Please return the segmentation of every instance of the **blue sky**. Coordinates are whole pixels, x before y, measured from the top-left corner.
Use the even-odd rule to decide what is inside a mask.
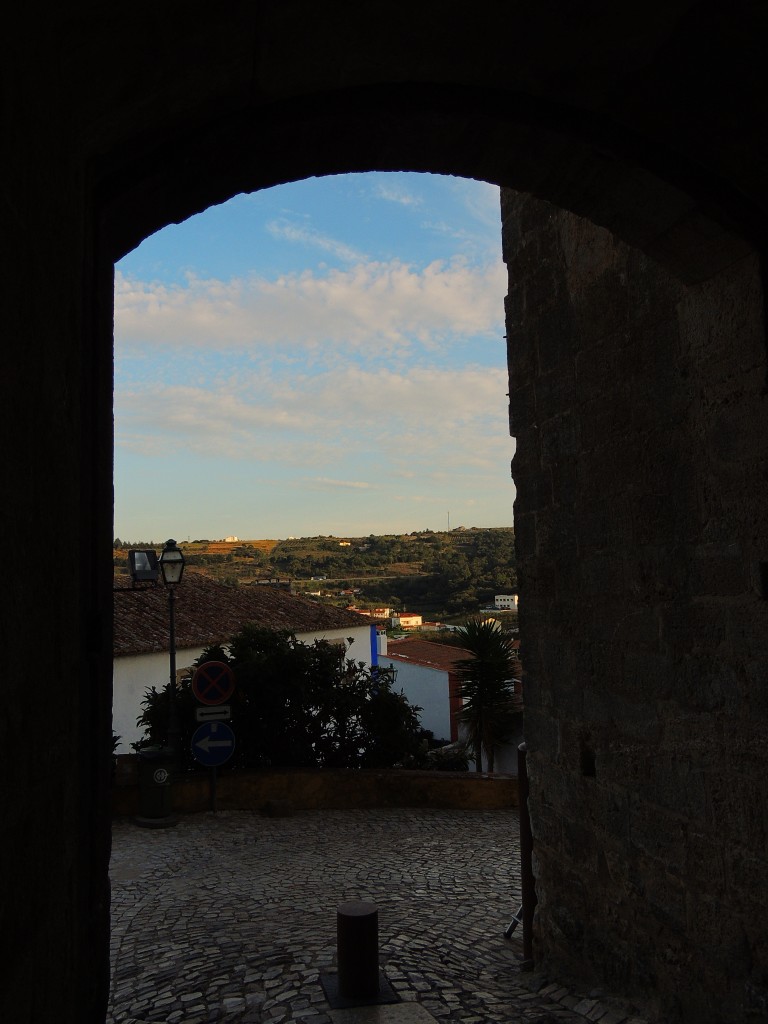
[[[115,267],[115,535],[129,541],[237,537],[248,539],[319,535],[352,536],[465,526],[511,526],[514,491],[508,469],[515,445],[508,435],[503,305],[507,279],[501,257],[498,189],[483,182],[414,173],[371,173],[312,179],[238,197],[148,238]]]

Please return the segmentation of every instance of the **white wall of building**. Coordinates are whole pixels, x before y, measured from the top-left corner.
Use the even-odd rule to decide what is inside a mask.
[[[152,686],[161,689],[168,684],[170,667],[168,651],[117,657],[113,659],[113,732],[122,738],[116,750],[118,754],[132,754],[131,744],[143,738],[143,730],[136,725],[136,719],[142,710],[141,703],[147,690]],[[354,640],[346,656],[370,666],[371,662],[370,626],[365,624],[360,626],[337,629],[314,633],[296,633],[297,639],[309,645],[316,639],[342,640],[346,643],[351,636]],[[203,652],[204,647],[177,650],[176,659],[177,671],[192,666]]]
[[[393,689],[397,692],[403,691],[409,702],[424,708],[419,714],[422,727],[432,732],[436,739],[444,739],[450,741],[450,721],[449,678],[446,670],[383,657],[378,663],[384,668],[393,667],[398,671]]]
[[[372,662],[371,641],[371,627],[369,623],[364,623],[363,625],[354,627],[345,627],[324,632],[308,633],[296,633],[296,638],[307,644],[311,644],[315,639],[342,640],[346,642],[350,637],[354,640],[347,652],[347,656],[357,662],[361,661],[370,666]]]
[[[393,614],[390,618],[390,622],[393,627],[408,628],[414,628],[422,625],[422,615],[414,613],[405,613],[403,614]]]
[[[130,745],[143,737],[143,729],[136,726],[136,719],[142,710],[141,703],[147,690],[153,685],[159,690],[168,685],[170,671],[169,652],[162,652],[124,656],[113,659],[113,732],[122,738],[116,750],[118,754],[134,753]],[[190,666],[202,653],[204,648],[177,650],[176,659],[177,671]]]
[[[518,746],[524,740],[522,724],[517,732],[513,735],[507,743],[496,747],[494,751],[494,773],[502,773],[514,775],[518,775]],[[466,740],[466,727],[459,723],[459,737],[462,741]],[[475,771],[474,757],[469,756],[469,771]],[[485,754],[482,761],[487,770]]]

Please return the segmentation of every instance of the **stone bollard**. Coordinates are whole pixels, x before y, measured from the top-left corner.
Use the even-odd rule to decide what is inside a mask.
[[[354,901],[342,904],[337,909],[337,949],[339,994],[346,999],[376,999],[379,993],[378,926],[378,911],[376,905],[366,902]]]

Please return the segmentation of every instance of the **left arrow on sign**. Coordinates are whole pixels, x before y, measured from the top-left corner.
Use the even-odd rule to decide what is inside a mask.
[[[206,736],[201,740],[197,741],[196,746],[201,748],[207,753],[211,748],[225,747],[229,747],[233,746],[233,740],[229,739],[221,740],[216,740],[212,739],[208,736]]]
[[[233,755],[236,746],[234,733],[229,726],[220,721],[213,721],[202,724],[195,732],[191,740],[191,751],[194,758],[199,762],[209,767],[215,767],[224,763]]]

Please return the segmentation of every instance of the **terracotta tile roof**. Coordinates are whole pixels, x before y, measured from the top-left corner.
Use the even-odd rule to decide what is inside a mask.
[[[387,654],[380,656],[384,659],[390,657],[451,672],[455,671],[457,662],[467,659],[470,655],[465,650],[445,644],[431,642],[414,638],[404,638],[400,640],[389,640],[387,646]]]
[[[254,623],[261,627],[300,633],[370,626],[370,620],[353,612],[315,602],[268,585],[236,587],[225,585],[202,574],[187,570],[177,591],[175,610],[176,645],[178,649],[201,647],[226,641],[246,624]],[[168,650],[169,611],[167,590],[162,584],[133,588],[129,576],[115,578],[113,646],[114,657]]]

